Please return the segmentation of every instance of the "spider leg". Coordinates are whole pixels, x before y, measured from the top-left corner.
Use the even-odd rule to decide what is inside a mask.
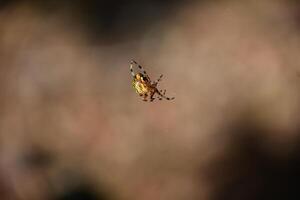
[[[163,75],[162,73],[156,81],[156,83],[160,82],[162,79]]]
[[[143,97],[143,101],[147,102],[148,100],[147,99],[148,95],[146,94],[144,94]]]
[[[131,61],[130,64],[130,71],[133,78],[135,78],[135,74],[133,70],[133,64],[135,64],[135,61]]]
[[[164,98],[164,99],[166,99],[166,100],[172,100],[175,99],[175,97],[172,97],[171,98],[166,96],[165,96],[166,90],[165,90],[162,92],[162,90],[159,91],[157,90],[157,92],[160,97]],[[162,93],[161,92],[162,92]]]
[[[150,80],[150,78],[147,73],[145,69],[135,61],[133,60],[131,61],[131,65],[132,67],[134,63],[145,76],[146,77]]]
[[[159,78],[155,81],[151,81],[151,85],[157,86],[158,84],[162,79],[163,75],[161,74]]]
[[[164,90],[160,90],[160,93],[162,93],[162,95],[165,95],[166,91],[166,89]]]
[[[155,97],[153,97],[155,93],[156,92],[151,92],[150,99],[150,100],[152,103],[155,99]]]
[[[140,65],[138,65],[138,68],[141,70],[145,77],[147,77],[149,80],[150,82],[150,78],[144,68]]]
[[[158,91],[163,94],[161,95],[165,95],[166,90],[163,91],[163,90]],[[162,98],[159,94],[158,99],[161,100],[162,100]]]

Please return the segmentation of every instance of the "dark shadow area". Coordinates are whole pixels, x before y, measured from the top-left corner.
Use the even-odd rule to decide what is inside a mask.
[[[291,152],[287,153],[287,155],[276,155],[267,149],[262,137],[269,131],[248,120],[240,121],[231,130],[232,138],[227,145],[226,149],[219,158],[214,161],[210,166],[208,178],[214,188],[212,194],[214,200],[242,200],[289,199],[300,199],[300,192],[298,187],[300,175],[300,142],[298,142],[299,145]]]
[[[111,199],[104,190],[103,191],[101,186],[100,188],[95,186],[96,184],[89,178],[84,176],[79,173],[77,168],[71,169],[60,169],[56,175],[51,177],[49,170],[53,169],[57,165],[57,161],[52,153],[44,149],[37,146],[31,146],[25,149],[23,153],[18,160],[20,168],[23,173],[29,173],[33,176],[31,180],[27,180],[30,182],[37,182],[38,180],[42,180],[42,182],[46,188],[45,194],[51,199],[56,200],[107,200]],[[0,182],[0,192],[5,189],[5,185],[1,185],[1,180]],[[8,191],[2,191],[4,196]],[[61,190],[57,188],[64,188]]]
[[[104,189],[104,187],[97,185],[94,181],[87,177],[82,175],[78,172],[71,170],[67,170],[65,171],[61,171],[61,176],[57,179],[59,180],[57,184],[60,184],[64,189],[59,191],[55,191],[51,196],[54,197],[51,199],[58,200],[110,200],[111,198],[111,193],[110,193]]]
[[[57,197],[53,199],[58,200],[108,200],[109,198],[103,193],[95,192],[97,191],[93,190],[91,186],[83,184],[82,184],[75,187],[65,191],[61,194],[57,195]]]
[[[31,169],[39,169],[51,167],[55,162],[55,159],[53,154],[46,150],[42,148],[34,146],[31,147],[26,149],[23,153],[19,159],[20,166]]]
[[[54,15],[58,12],[64,12],[75,22],[84,28],[87,32],[92,42],[108,43],[109,44],[119,42],[123,40],[133,39],[141,36],[142,33],[146,32],[151,25],[162,22],[168,17],[172,17],[175,11],[185,5],[187,5],[194,0],[183,1],[169,0],[164,1],[154,0],[72,0],[74,1],[66,0],[47,0],[43,1],[35,0],[6,0],[1,1],[0,8],[4,8],[8,5],[19,3],[27,4],[40,11],[41,14],[46,15]]]

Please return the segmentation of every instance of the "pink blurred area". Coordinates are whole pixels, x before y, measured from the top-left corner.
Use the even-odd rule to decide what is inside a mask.
[[[120,25],[122,31],[108,36],[100,30],[97,39],[79,20],[82,16],[64,8],[49,14],[29,3],[18,2],[2,8],[0,12],[0,194],[0,200],[92,199],[181,200],[257,199],[280,198],[276,191],[282,191],[283,196],[293,193],[296,182],[294,178],[299,178],[299,171],[294,165],[299,162],[299,119],[300,60],[298,55],[300,50],[299,7],[298,2],[281,0],[241,1],[229,1],[203,2],[189,1],[171,10],[169,14],[153,22]],[[129,65],[131,59],[137,60],[147,71],[151,78],[155,79],[161,74],[165,74],[159,87],[167,90],[167,96],[175,96],[175,101],[155,101],[151,103],[144,103],[132,89]],[[287,186],[283,188],[269,172],[280,178]]]

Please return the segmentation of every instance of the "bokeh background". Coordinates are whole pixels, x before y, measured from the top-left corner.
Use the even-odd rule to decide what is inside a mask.
[[[209,1],[183,0],[179,1],[139,0],[43,0],[2,0],[0,4],[0,200],[201,200],[299,199],[300,159],[300,56],[300,3],[295,0],[227,0]],[[152,103],[144,103],[132,89],[128,64],[131,59],[137,60],[155,80],[161,73],[165,75],[160,87],[167,90],[167,95],[176,97],[175,101],[156,101]]]

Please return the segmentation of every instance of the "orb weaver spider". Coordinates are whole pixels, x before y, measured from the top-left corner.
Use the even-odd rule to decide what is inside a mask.
[[[172,100],[176,98],[174,97],[170,98],[170,97],[165,96],[166,90],[158,90],[157,86],[158,84],[161,80],[163,76],[164,75],[160,75],[160,77],[155,81],[151,81],[151,80],[147,73],[142,66],[137,63],[136,61],[132,60],[130,63],[130,71],[133,78],[132,83],[132,85],[135,90],[143,99],[143,101],[148,101],[148,96],[150,101],[151,102],[156,99],[153,95],[158,94],[158,95],[157,99],[162,100],[163,98],[167,100]],[[142,73],[134,73],[133,66],[137,66]]]

